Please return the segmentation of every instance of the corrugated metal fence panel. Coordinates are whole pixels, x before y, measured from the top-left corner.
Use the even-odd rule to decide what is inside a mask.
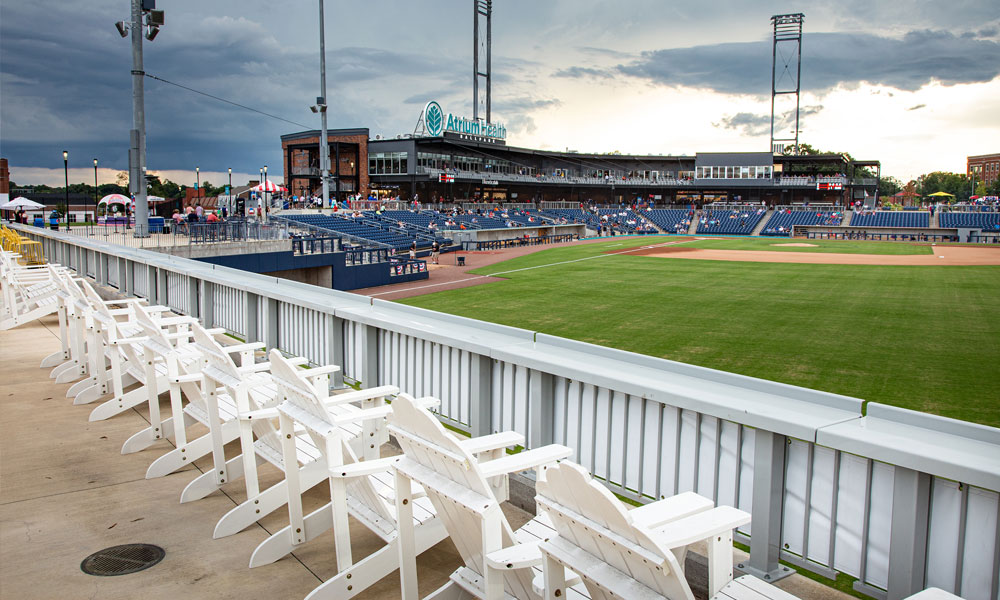
[[[441,400],[439,415],[459,425],[468,426],[471,397],[471,382],[470,377],[473,355],[466,351],[394,332],[379,330],[379,381],[399,386],[402,391],[418,397],[433,396]]]
[[[85,262],[84,269],[85,272],[88,277],[96,278],[96,267],[97,251],[87,250],[82,253]]]
[[[749,508],[752,486],[753,431],[736,424],[646,399],[563,378],[554,378],[553,441],[573,448],[574,459],[623,494],[638,498],[660,499],[693,489],[721,503]],[[494,420],[503,423],[501,429],[508,429],[520,423],[505,394],[502,407],[494,406]],[[494,373],[495,381],[499,371],[502,376],[499,387],[516,389],[518,385],[517,373],[499,364]]]
[[[342,331],[344,347],[343,350],[343,360],[342,371],[345,376],[353,380],[360,379],[361,349],[361,331],[362,325],[356,322],[345,319],[342,324]],[[386,384],[390,383],[388,379],[382,378],[380,382]]]
[[[940,478],[933,478],[932,485],[927,550],[926,585],[946,590],[969,600],[989,600],[997,562],[995,545],[998,534],[998,512],[1000,508],[1000,496],[995,492]]]
[[[530,430],[528,405],[529,393],[528,385],[529,369],[525,367],[502,361],[495,361],[492,366],[492,394],[491,431],[516,431],[528,438]]]
[[[307,358],[314,364],[324,365],[329,363],[328,350],[328,329],[326,325],[326,315],[314,310],[283,302],[278,303],[278,336],[279,348],[286,353]]]
[[[166,297],[168,306],[173,310],[185,314],[191,314],[190,301],[188,287],[188,277],[182,274],[167,271],[166,275],[167,289]]]
[[[133,263],[133,282],[134,288],[133,293],[141,297],[148,299],[149,296],[147,283],[148,275],[148,270],[144,264],[138,263]]]
[[[118,257],[108,255],[108,284],[113,287],[120,289],[119,274],[119,261],[124,259],[119,259]]]
[[[244,327],[245,295],[244,291],[221,285],[213,285],[214,295],[214,306],[215,324],[228,330],[238,335],[245,335]]]

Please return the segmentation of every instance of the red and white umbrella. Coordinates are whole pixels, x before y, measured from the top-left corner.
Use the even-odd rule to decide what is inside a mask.
[[[127,196],[119,194],[111,194],[104,197],[100,200],[99,204],[123,204],[127,205],[131,203],[131,199]]]
[[[282,191],[287,191],[287,189],[277,184],[273,181],[269,180],[256,186],[252,188],[253,191],[260,192],[270,192],[272,193]]]

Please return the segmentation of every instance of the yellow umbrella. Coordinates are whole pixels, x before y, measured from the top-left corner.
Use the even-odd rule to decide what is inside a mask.
[[[954,197],[954,195],[943,191],[939,191],[928,195],[934,197]]]

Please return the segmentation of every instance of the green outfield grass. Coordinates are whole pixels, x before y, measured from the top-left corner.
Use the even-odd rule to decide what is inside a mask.
[[[602,254],[669,240],[662,237],[555,248],[481,269],[478,274],[502,273],[503,281],[403,300],[409,304],[666,358],[1000,427],[1000,383],[995,376],[1000,359],[1000,320],[996,316],[996,302],[1000,295],[1000,267],[928,267],[785,264],[687,260]],[[882,248],[891,244],[868,243]]]

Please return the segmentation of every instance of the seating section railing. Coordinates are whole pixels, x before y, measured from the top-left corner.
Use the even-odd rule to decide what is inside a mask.
[[[850,223],[852,227],[895,227],[928,228],[930,223],[930,214],[925,211],[873,211],[871,212],[855,212]]]
[[[431,395],[441,399],[439,419],[474,436],[505,430],[521,432],[529,449],[553,443],[573,448],[573,458],[617,494],[643,503],[689,490],[752,513],[752,525],[739,528],[737,539],[750,545],[749,570],[775,578],[785,572],[778,559],[830,577],[843,573],[856,579],[854,587],[877,598],[901,599],[932,584],[971,600],[996,600],[1000,586],[1000,430],[869,402],[863,415],[862,400],[684,364],[254,274],[139,249],[122,248],[60,233],[17,227],[20,233],[41,242],[49,259],[93,276],[100,283],[201,319],[206,327],[222,327],[238,336],[322,364],[340,364],[345,377],[369,387],[390,383],[415,396]]]
[[[782,236],[787,237],[791,235],[792,227],[796,225],[818,225],[839,226],[843,220],[843,212],[820,212],[787,209],[776,211],[769,219],[760,233],[766,236]]]

